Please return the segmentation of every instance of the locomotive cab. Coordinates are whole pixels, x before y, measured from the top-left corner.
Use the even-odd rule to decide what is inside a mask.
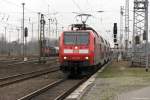
[[[107,52],[106,49],[106,44],[105,44],[103,39],[93,28],[89,27],[88,27],[84,24],[74,24],[73,23],[72,28],[70,31],[66,31],[61,34],[59,44],[59,53],[60,67],[62,71],[66,73],[66,72],[79,74],[81,71],[81,73],[83,72],[87,73],[98,67],[101,67],[98,65],[103,65],[106,61],[108,57],[105,56],[108,56],[108,49],[110,48],[107,48]]]
[[[60,57],[61,66],[63,67],[67,66],[71,66],[69,67],[64,68],[62,69],[70,68],[80,66],[81,69],[80,70],[85,67],[89,66],[93,64],[93,60],[92,57],[94,52],[90,52],[93,51],[94,51],[94,45],[93,47],[92,43],[95,42],[90,40],[95,40],[90,38],[95,38],[91,36],[91,32],[89,31],[69,31],[71,32],[66,31],[68,32],[63,32],[61,37],[64,37],[60,39],[60,53],[58,54],[61,54]],[[71,69],[67,69],[69,70]]]

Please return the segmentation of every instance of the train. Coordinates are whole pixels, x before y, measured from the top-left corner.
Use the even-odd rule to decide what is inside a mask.
[[[101,66],[106,63],[111,59],[111,54],[110,43],[107,41],[91,27],[85,24],[74,24],[70,25],[72,26],[70,30],[62,32],[59,39],[59,53],[60,69],[65,73],[74,74],[72,75],[80,74],[84,73]]]
[[[51,47],[47,46],[43,48],[42,49],[42,50],[44,54],[42,54],[46,57],[54,56],[58,56],[58,48],[56,47]]]

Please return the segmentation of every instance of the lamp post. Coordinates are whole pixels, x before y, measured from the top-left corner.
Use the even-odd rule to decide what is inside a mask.
[[[22,28],[23,40],[23,58],[25,61],[25,49],[24,45],[25,47],[24,42],[24,9],[25,3],[22,3],[23,9],[23,14],[22,18],[23,16],[22,23]]]
[[[6,36],[7,38],[7,27],[5,25],[5,49],[7,54],[7,41]]]
[[[58,27],[58,21],[56,17],[55,19],[55,23],[56,27],[55,25],[56,29],[55,31],[56,33],[56,40],[57,38],[58,33],[57,35]]]

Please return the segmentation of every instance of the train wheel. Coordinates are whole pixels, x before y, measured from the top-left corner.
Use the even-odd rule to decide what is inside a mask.
[[[71,68],[71,69],[69,77],[72,78],[79,78],[81,74],[82,71],[81,71],[79,67],[75,67]]]

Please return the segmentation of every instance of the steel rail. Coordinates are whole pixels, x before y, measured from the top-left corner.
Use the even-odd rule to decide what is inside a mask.
[[[39,61],[38,59],[34,59],[34,60],[27,61],[23,61],[11,64],[7,64],[7,66],[10,66],[22,64],[33,63],[35,63]],[[57,60],[57,58],[50,58],[46,59],[46,61],[51,60]]]
[[[85,78],[83,79],[71,88],[68,90],[64,92],[54,99],[55,100],[63,100],[64,99],[69,95],[75,90],[89,78]]]
[[[41,88],[25,96],[18,99],[16,100],[29,100],[38,95],[41,94],[46,91],[52,88],[65,81],[67,79],[62,79],[58,80],[52,83],[47,85],[47,86]]]
[[[7,65],[19,64],[26,63],[34,62],[38,62],[39,59],[37,58],[30,58],[32,59],[28,59],[28,61],[24,61],[16,59],[17,60],[8,60],[0,61],[0,63],[4,64],[11,63]],[[50,60],[54,60],[58,59],[58,57],[48,58],[47,56],[45,59],[46,61]]]
[[[71,88],[67,91],[66,91],[54,99],[55,100],[62,100],[66,98],[68,96],[81,85],[88,80],[91,76],[95,74],[95,72],[92,73],[83,79]],[[111,61],[103,65],[100,69],[102,69],[102,72],[104,67],[109,65],[111,62]],[[97,72],[99,69],[96,71]]]
[[[0,87],[6,86],[11,84],[19,82],[25,80],[37,77],[43,75],[50,73],[55,72],[60,70],[59,67],[56,66],[55,68],[49,68],[42,70],[30,72],[16,75],[11,76],[3,78],[0,79]]]
[[[66,79],[62,79],[60,80],[55,82],[41,88],[25,96],[18,99],[16,100],[30,100],[35,97],[46,92],[47,91],[52,90],[50,89],[54,88],[64,82],[68,80]],[[80,80],[79,82],[72,86],[64,92],[62,93],[53,100],[63,100],[64,99],[69,95],[82,84],[86,81],[94,74],[96,73],[94,72],[92,73],[86,77]]]

